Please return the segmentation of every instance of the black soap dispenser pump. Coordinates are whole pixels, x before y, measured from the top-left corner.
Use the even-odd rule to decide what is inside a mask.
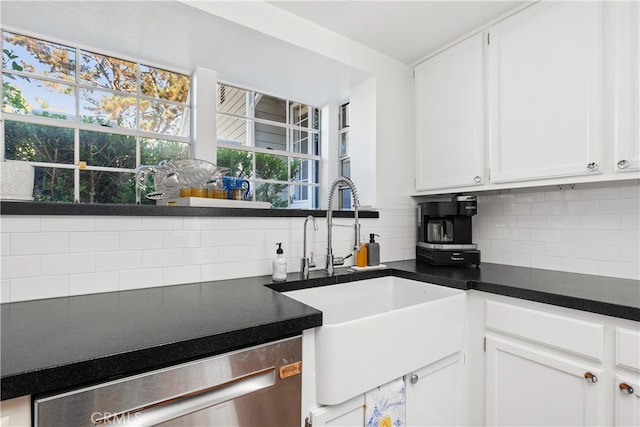
[[[370,241],[366,244],[367,250],[367,266],[378,266],[380,263],[380,247],[379,243],[375,242],[375,236],[381,237],[377,234],[371,233],[370,236]]]

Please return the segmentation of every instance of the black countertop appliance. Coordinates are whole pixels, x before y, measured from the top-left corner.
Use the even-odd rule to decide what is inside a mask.
[[[480,252],[472,240],[472,216],[477,213],[477,200],[475,196],[467,196],[459,195],[446,200],[429,201],[418,204],[418,231],[416,251],[416,259],[434,265],[473,265],[477,267],[480,263]]]

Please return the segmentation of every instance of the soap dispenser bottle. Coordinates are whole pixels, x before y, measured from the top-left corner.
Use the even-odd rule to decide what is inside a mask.
[[[375,236],[381,237],[379,235],[372,233],[370,235],[370,241],[366,244],[367,252],[367,266],[378,266],[380,263],[380,247],[379,243],[375,242]]]
[[[272,277],[273,281],[286,281],[287,275],[287,263],[286,259],[283,255],[283,250],[281,247],[282,243],[275,243],[278,245],[278,249],[276,251],[276,257],[273,261],[273,270]]]

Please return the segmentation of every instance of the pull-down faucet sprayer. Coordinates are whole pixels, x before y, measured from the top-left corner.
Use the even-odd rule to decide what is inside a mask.
[[[334,265],[344,265],[344,257],[334,257],[332,249],[332,205],[334,193],[338,186],[342,183],[347,185],[351,191],[353,203],[355,220],[354,226],[355,234],[353,250],[358,251],[360,250],[360,229],[358,217],[359,201],[357,190],[354,183],[348,178],[340,176],[333,183],[330,189],[327,210],[327,221],[328,235],[327,239],[328,243],[326,262],[326,269],[329,275],[334,275]]]

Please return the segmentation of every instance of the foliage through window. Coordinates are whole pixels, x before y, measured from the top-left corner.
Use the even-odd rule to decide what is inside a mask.
[[[4,155],[6,159],[28,161],[36,167],[35,200],[40,201],[107,203],[135,203],[134,169],[141,164],[157,164],[160,160],[190,157],[190,76],[70,46],[10,32],[3,31],[2,49],[3,53],[2,72],[4,127]]]
[[[318,207],[318,172],[320,161],[320,109],[308,105],[226,85],[219,84],[217,88],[217,165],[231,168],[230,175],[247,178],[251,182],[253,199],[257,201],[267,201],[274,207],[285,207],[304,209],[312,209]]]

